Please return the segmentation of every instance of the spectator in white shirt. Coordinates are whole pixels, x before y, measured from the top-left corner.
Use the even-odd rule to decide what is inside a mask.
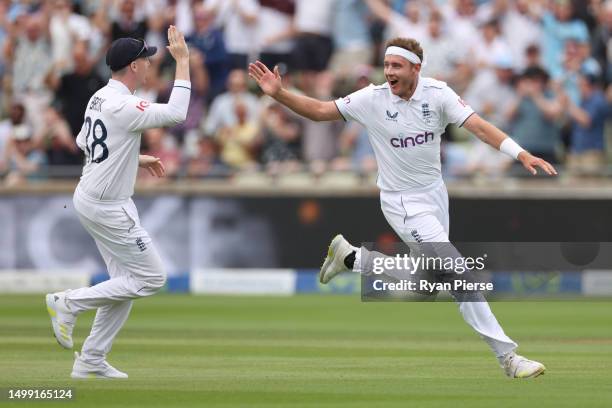
[[[294,19],[294,27],[297,36],[293,51],[294,62],[298,70],[309,72],[320,72],[326,70],[333,51],[333,45],[331,36],[332,18],[332,10],[333,2],[328,0],[296,0],[296,13]]]
[[[387,24],[387,29],[385,37],[388,39],[398,37],[412,38],[420,42],[425,38],[427,30],[426,24],[421,17],[422,5],[417,1],[410,1],[405,3],[403,15],[393,10],[381,0],[366,0],[366,3],[374,15]]]
[[[249,61],[249,57],[254,48],[253,40],[256,35],[259,7],[259,5],[256,0],[205,0],[204,6],[208,11],[212,11],[216,16],[216,24],[220,26],[224,27],[224,40],[230,64],[230,69],[246,69]]]
[[[271,68],[277,65],[283,65],[285,70],[293,66],[291,51],[294,45],[294,31],[292,26],[293,16],[295,12],[295,5],[293,0],[259,0],[260,6],[260,10],[258,18],[256,42],[259,49],[259,60],[267,66]]]
[[[212,103],[204,125],[204,133],[208,136],[212,136],[216,134],[219,129],[234,126],[237,122],[237,117],[234,110],[237,100],[245,107],[247,117],[249,122],[256,120],[259,113],[259,101],[256,96],[248,92],[247,87],[247,75],[245,70],[234,70],[230,72],[227,83],[228,91],[216,97]]]

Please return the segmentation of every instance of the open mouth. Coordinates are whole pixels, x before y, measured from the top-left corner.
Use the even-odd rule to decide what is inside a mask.
[[[394,86],[398,84],[398,80],[393,80],[389,79],[388,82],[391,87],[396,87]]]

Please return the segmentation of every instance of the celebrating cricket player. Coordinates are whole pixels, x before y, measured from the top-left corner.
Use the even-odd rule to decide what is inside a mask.
[[[385,218],[405,243],[418,242],[444,243],[449,241],[448,195],[441,174],[440,139],[448,123],[463,126],[484,142],[520,161],[527,170],[536,175],[537,167],[552,176],[557,173],[549,163],[523,149],[503,132],[479,116],[444,82],[420,76],[424,52],[418,42],[412,39],[396,38],[387,43],[384,61],[384,72],[387,82],[381,85],[371,85],[335,101],[321,101],[293,93],[283,88],[278,68],[271,71],[260,61],[249,65],[249,75],[256,80],[263,92],[297,113],[314,121],[353,120],[366,127],[374,150],[379,170],[377,185],[380,189],[381,205]],[[475,302],[458,301],[459,309],[465,320],[488,344],[509,377],[516,378],[536,377],[545,371],[544,365],[515,354],[517,344],[505,334],[484,298]],[[361,271],[362,248],[355,248],[339,234],[333,239],[320,273],[320,281],[325,284],[340,273],[349,270]]]
[[[186,118],[190,97],[189,51],[182,34],[173,25],[168,30],[168,50],[177,63],[174,86],[167,104],[151,103],[134,95],[135,90],[145,83],[150,65],[149,58],[157,52],[156,47],[148,47],[144,40],[123,37],[113,42],[106,55],[106,62],[113,74],[107,85],[96,92],[89,100],[82,127],[76,142],[84,152],[86,161],[80,181],[74,194],[73,202],[81,223],[93,238],[106,264],[111,279],[93,286],[46,295],[46,302],[55,337],[61,346],[68,349],[73,347],[72,333],[78,314],[88,310],[97,309],[91,332],[85,341],[80,355],[76,352],[71,378],[127,378],[128,375],[111,366],[106,360],[114,339],[127,319],[134,299],[155,294],[165,284],[166,276],[162,262],[148,234],[141,226],[137,210],[132,199],[138,167],[146,168],[154,176],[163,177],[165,173],[164,165],[158,158],[139,154],[142,130],[173,125],[183,122]]]

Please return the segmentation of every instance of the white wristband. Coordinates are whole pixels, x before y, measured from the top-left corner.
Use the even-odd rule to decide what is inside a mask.
[[[499,150],[504,153],[515,159],[518,159],[518,155],[525,150],[513,140],[509,137],[507,137],[501,144]]]

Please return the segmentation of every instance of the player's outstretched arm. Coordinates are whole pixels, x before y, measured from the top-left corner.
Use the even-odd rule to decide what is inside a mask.
[[[270,71],[262,62],[258,61],[249,65],[249,76],[255,80],[264,93],[268,95],[298,114],[314,121],[322,121],[341,120],[342,117],[338,109],[333,101],[322,101],[305,96],[293,93],[283,88],[281,77],[277,66],[274,68],[274,72]]]
[[[464,122],[464,127],[484,142],[497,149],[512,156],[516,160],[520,161],[527,170],[536,176],[538,167],[549,175],[557,175],[556,169],[549,163],[542,159],[532,155],[527,151],[523,149],[510,138],[502,131],[489,122],[480,117],[479,115],[474,113]]]

